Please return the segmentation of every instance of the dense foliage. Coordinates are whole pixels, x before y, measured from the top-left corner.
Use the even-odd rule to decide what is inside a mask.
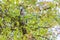
[[[0,1],[0,40],[49,40],[48,28],[50,28],[59,23],[60,25],[60,21],[59,21],[60,19],[59,15],[60,16],[58,11],[57,8],[58,7],[59,9],[59,6],[60,8],[59,3],[55,3],[60,1],[49,2],[43,1],[45,2],[37,2],[37,0],[4,0]]]

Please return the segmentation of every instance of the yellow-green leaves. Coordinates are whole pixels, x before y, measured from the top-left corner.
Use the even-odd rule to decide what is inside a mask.
[[[6,17],[3,19],[7,22],[11,22],[11,18],[7,17]]]
[[[35,4],[37,0],[24,0],[25,3],[29,4],[33,4],[34,5]]]
[[[0,4],[0,28],[1,32],[0,36],[0,40],[11,40],[9,39],[14,40],[28,40],[26,36],[31,33],[32,33],[34,38],[36,38],[36,40],[46,40],[46,38],[45,37],[48,31],[48,27],[49,28],[59,23],[60,26],[60,18],[59,14],[60,15],[56,8],[57,8],[56,3],[54,2],[45,2],[47,1],[41,2],[37,2],[37,0],[2,0],[2,2]],[[21,11],[20,7],[23,7],[24,11],[23,13],[25,13],[25,15],[23,14],[24,15],[23,18],[20,14],[22,10]],[[23,35],[22,27],[26,29],[27,32],[25,36],[25,34]],[[22,20],[25,24],[23,26],[23,22],[21,25],[20,22],[22,22]],[[58,15],[56,14],[57,12],[58,14]],[[58,4],[58,6],[59,6],[59,5]]]
[[[0,16],[0,25],[2,22],[2,18]]]

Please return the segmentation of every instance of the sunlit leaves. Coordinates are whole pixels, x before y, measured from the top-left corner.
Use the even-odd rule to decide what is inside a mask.
[[[35,4],[37,0],[32,1],[34,0],[31,0],[27,1],[29,0],[24,0],[25,3],[29,4],[33,4],[34,5]]]
[[[7,22],[11,22],[11,18],[7,17],[6,17],[3,19]],[[7,21],[7,19],[8,19],[8,20]]]
[[[2,27],[2,33],[1,33],[2,35],[0,35],[0,38],[1,40],[6,40],[6,39],[9,40],[9,39],[8,39],[10,37],[10,39],[13,39],[13,40],[28,40],[28,38],[26,37],[26,35],[23,35],[23,33],[21,27],[23,27],[26,28],[27,32],[28,35],[31,31],[33,35],[37,40],[47,40],[45,38],[42,38],[45,37],[46,34],[47,34],[48,28],[52,27],[52,26],[56,25],[58,23],[60,24],[59,20],[60,20],[60,18],[57,17],[58,15],[56,14],[57,13],[57,10],[56,10],[56,4],[54,2],[52,3],[52,2],[39,2],[39,3],[37,3],[37,0],[3,0],[3,3],[0,3],[1,6],[0,7],[1,9],[0,10],[1,12],[0,12],[1,14],[0,14],[0,25]],[[23,7],[25,12],[24,12],[25,13],[25,16],[23,17],[20,15],[20,7]],[[23,26],[19,26],[21,24],[19,22],[23,20],[27,24]],[[37,35],[41,35],[41,36],[37,36]],[[38,5],[37,7],[36,5]],[[43,37],[40,37],[43,36]],[[11,36],[11,35],[13,35]],[[7,38],[8,37],[8,38]],[[11,38],[12,37],[12,38]],[[3,38],[3,39],[2,39]]]
[[[7,39],[6,36],[2,35],[0,35],[0,39],[2,40],[6,40]]]

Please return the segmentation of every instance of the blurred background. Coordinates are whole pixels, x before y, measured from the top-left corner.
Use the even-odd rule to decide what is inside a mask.
[[[60,0],[0,0],[0,40],[60,40]]]

